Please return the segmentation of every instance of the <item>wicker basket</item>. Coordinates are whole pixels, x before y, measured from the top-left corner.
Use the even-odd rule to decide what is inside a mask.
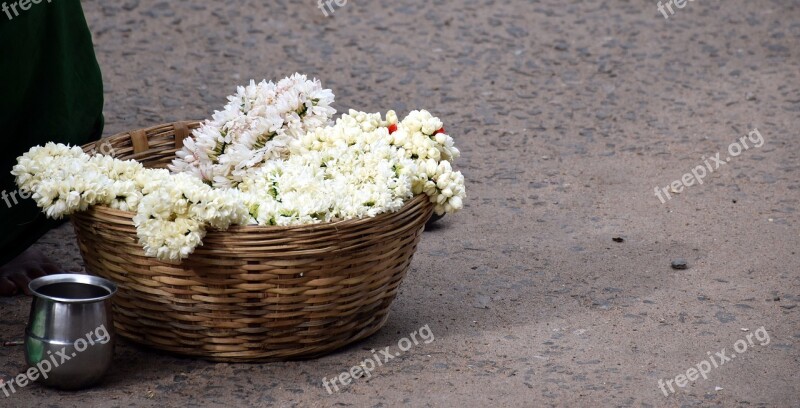
[[[379,330],[387,320],[390,305],[408,268],[426,222],[432,214],[432,206],[424,195],[410,200],[400,211],[367,219],[294,227],[232,227],[227,232],[209,231],[203,245],[179,265],[165,263],[146,256],[138,243],[131,213],[98,206],[71,217],[86,266],[90,273],[112,280],[120,287],[113,301],[116,333],[137,343],[173,353],[219,361],[269,361],[316,357],[369,336]],[[103,139],[103,143],[110,143],[117,158],[138,160],[149,167],[165,167],[198,122],[179,122],[129,132]],[[94,144],[83,147],[87,152],[95,148]]]

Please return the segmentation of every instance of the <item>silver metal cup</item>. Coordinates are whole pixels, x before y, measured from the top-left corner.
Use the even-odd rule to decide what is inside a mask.
[[[57,388],[74,390],[88,387],[100,381],[109,368],[113,359],[114,339],[110,299],[116,292],[116,285],[105,279],[89,275],[73,274],[59,274],[41,277],[30,282],[29,287],[34,296],[28,325],[26,329],[25,345],[26,359],[41,384]]]

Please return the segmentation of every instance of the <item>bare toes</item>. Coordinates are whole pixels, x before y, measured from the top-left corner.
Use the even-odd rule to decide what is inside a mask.
[[[41,268],[32,268],[26,269],[25,274],[30,280],[32,280],[50,274],[44,267],[39,267]]]
[[[17,293],[17,287],[15,284],[5,277],[0,277],[0,296],[11,296]]]
[[[29,248],[11,261],[4,265],[0,266],[0,296],[9,296],[21,292],[30,295],[30,291],[28,287],[29,282],[33,279],[47,275],[60,273],[64,272],[61,268],[39,250]]]
[[[48,275],[57,274],[62,272],[61,268],[55,264],[51,263],[45,263],[41,265],[41,267],[47,276]]]
[[[16,285],[18,289],[23,292],[27,295],[31,295],[30,289],[29,289],[28,285],[30,281],[30,278],[24,274],[16,273],[8,276],[8,279]]]

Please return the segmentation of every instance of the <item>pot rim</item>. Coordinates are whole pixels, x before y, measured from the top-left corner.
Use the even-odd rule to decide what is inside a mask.
[[[112,282],[106,279],[100,277],[89,275],[69,273],[49,275],[37,278],[31,281],[28,286],[31,291],[33,296],[43,299],[61,303],[91,303],[103,301],[112,297],[117,292],[117,286]],[[38,291],[42,287],[59,283],[76,283],[89,285],[98,287],[108,292],[108,294],[102,296],[90,298],[64,298],[51,296],[43,294]]]

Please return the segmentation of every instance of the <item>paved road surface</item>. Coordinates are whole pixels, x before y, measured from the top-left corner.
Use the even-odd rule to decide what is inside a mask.
[[[440,116],[464,153],[458,164],[469,182],[466,210],[426,233],[384,331],[334,355],[311,361],[260,365],[218,364],[175,358],[122,344],[112,372],[102,386],[80,393],[62,393],[31,385],[0,404],[4,406],[153,407],[369,406],[373,407],[592,406],[652,407],[659,406],[800,407],[800,214],[800,140],[800,3],[788,0],[690,1],[666,20],[653,1],[396,1],[348,2],[328,17],[311,1],[122,1],[84,2],[106,84],[107,134],[168,121],[207,117],[239,85],[252,78],[277,79],[297,71],[317,76],[336,92],[337,108],[377,111],[425,108]],[[347,369],[427,324],[436,340],[415,347],[376,370],[371,380],[360,380],[330,396],[321,383]],[[0,300],[0,340],[22,339],[29,299]],[[81,264],[69,226],[45,236],[38,245],[69,268]],[[0,374],[6,379],[24,369],[21,347],[1,347]],[[699,185],[666,187],[707,161],[711,169]],[[676,377],[712,358],[718,366],[689,384]],[[750,147],[734,158],[727,149],[736,141]],[[753,344],[738,354],[733,348],[750,333]],[[685,271],[669,267],[679,257],[689,262]]]

